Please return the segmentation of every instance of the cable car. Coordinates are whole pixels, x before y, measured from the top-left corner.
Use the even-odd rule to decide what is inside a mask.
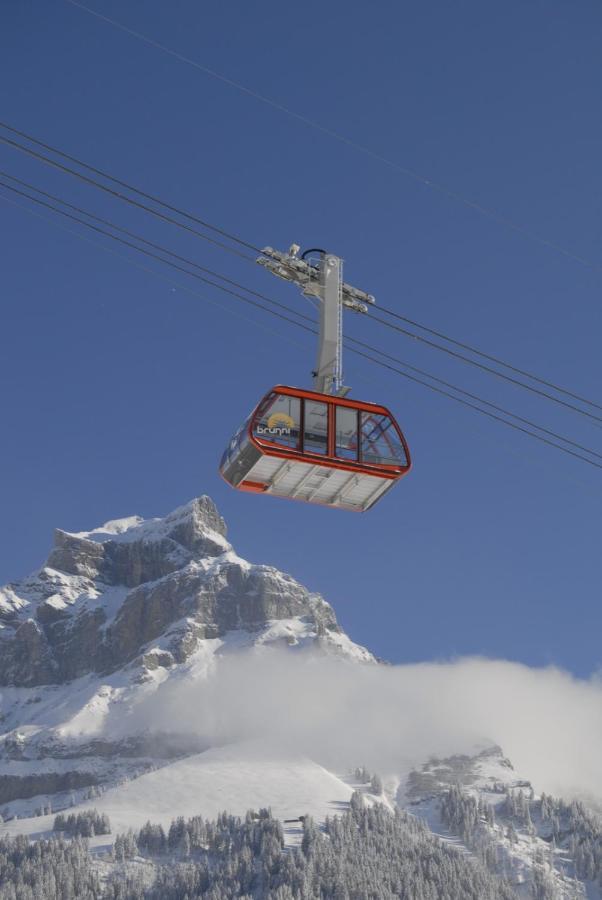
[[[350,399],[342,381],[342,311],[344,307],[365,314],[375,298],[342,281],[342,259],[322,250],[308,250],[299,258],[299,246],[294,243],[286,254],[266,247],[258,262],[279,277],[297,284],[305,295],[321,301],[318,358],[314,378],[314,390],[278,385],[266,394],[231,439],[220,461],[220,475],[233,487],[242,491],[268,494],[355,511],[367,511],[395,484],[408,473],[411,467],[410,453],[404,436],[393,416],[383,405]],[[321,255],[318,265],[305,258],[313,252]]]
[[[409,450],[403,434],[389,411],[380,405],[293,387],[278,385],[268,392],[233,437],[223,455],[220,465],[220,474],[233,487],[246,492],[263,493],[356,511],[367,511],[411,468]]]

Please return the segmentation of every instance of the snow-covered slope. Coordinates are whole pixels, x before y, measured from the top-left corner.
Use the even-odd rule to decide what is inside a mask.
[[[274,816],[285,822],[310,813],[318,822],[345,809],[354,789],[353,783],[336,776],[311,760],[289,754],[285,756],[260,743],[245,743],[215,748],[174,761],[146,774],[109,789],[94,801],[94,806],[99,812],[108,814],[114,833],[138,830],[148,821],[160,824],[166,829],[176,815],[191,817],[200,814],[209,819],[215,819],[223,811],[242,816],[250,809],[270,807]],[[40,835],[52,829],[54,814],[7,822],[0,827],[0,833]],[[298,843],[302,830],[301,822],[285,823],[285,834],[289,842]],[[113,838],[107,837],[94,842],[100,846],[112,842]],[[90,806],[88,802],[81,805],[81,810]]]

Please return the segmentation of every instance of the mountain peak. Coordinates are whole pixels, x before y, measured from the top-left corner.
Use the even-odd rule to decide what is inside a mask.
[[[76,533],[56,529],[53,548],[43,568],[28,578],[0,590],[0,685],[26,686],[61,683],[91,673],[106,675],[126,666],[151,670],[174,667],[190,658],[208,640],[224,641],[230,632],[239,632],[238,645],[283,641],[290,645],[313,643],[322,649],[371,661],[369,652],[355,646],[341,631],[332,608],[321,597],[272,567],[253,565],[238,557],[226,538],[226,526],[211,498],[201,495],[162,518],[145,519],[135,516],[112,520],[99,527]]]
[[[132,587],[161,578],[196,558],[215,557],[233,548],[225,539],[226,527],[213,502],[208,496],[193,499],[165,517],[145,520],[137,515],[110,521],[89,531],[74,533],[55,529],[54,545],[45,567],[69,574],[98,580],[109,585],[121,584]]]
[[[113,542],[156,541],[166,536],[173,536],[175,532],[181,537],[188,538],[187,544],[191,550],[195,539],[203,537],[209,532],[215,532],[225,539],[227,531],[225,522],[219,513],[212,499],[205,494],[181,506],[163,518],[154,518],[146,520],[136,515],[109,521],[103,525],[94,529],[77,533],[61,532],[75,538],[101,543]]]

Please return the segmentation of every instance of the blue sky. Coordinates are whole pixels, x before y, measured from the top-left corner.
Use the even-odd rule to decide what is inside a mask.
[[[4,8],[0,32],[1,118],[260,245],[324,246],[344,257],[346,278],[392,308],[600,401],[602,125],[599,112],[602,12],[595,2],[423,2],[262,4],[95,0],[94,8],[455,192],[593,264],[586,265],[120,32],[63,0],[33,1]],[[585,676],[600,666],[600,472],[348,354],[345,377],[358,397],[385,403],[395,411],[413,450],[413,473],[374,510],[363,516],[235,493],[216,474],[222,446],[260,396],[275,382],[309,385],[315,352],[312,338],[193,281],[198,298],[178,287],[186,278],[167,271],[162,279],[130,264],[136,256],[100,237],[90,243],[0,200],[3,243],[0,378],[0,583],[20,577],[43,562],[55,526],[77,531],[126,514],[161,515],[199,493],[210,493],[229,523],[231,537],[241,555],[285,569],[331,601],[350,636],[396,663],[479,653],[539,665],[553,663]],[[140,232],[307,313],[311,309],[294,289],[263,272],[0,146],[0,168]],[[600,450],[599,426],[351,315],[346,332]]]

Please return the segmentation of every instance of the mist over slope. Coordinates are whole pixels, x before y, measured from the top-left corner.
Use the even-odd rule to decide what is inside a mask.
[[[328,766],[342,769],[361,759],[373,770],[385,773],[406,770],[430,757],[474,752],[479,747],[499,744],[521,772],[536,774],[538,788],[563,796],[587,796],[602,801],[602,768],[599,761],[602,744],[602,686],[597,678],[586,683],[554,668],[535,670],[516,663],[476,659],[402,666],[359,666],[328,656],[305,658],[275,648],[268,654],[253,650],[236,656],[219,658],[202,691],[192,682],[165,683],[152,698],[144,699],[126,718],[106,723],[117,734],[141,729],[177,731],[184,725],[209,745],[260,738],[276,746],[307,754]]]

